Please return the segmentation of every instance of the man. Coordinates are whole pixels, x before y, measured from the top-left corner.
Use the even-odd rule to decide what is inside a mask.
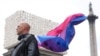
[[[20,23],[17,27],[16,31],[17,29],[17,35],[19,36],[18,39],[20,42],[17,46],[16,45],[13,51],[12,50],[11,56],[39,56],[39,51],[37,42],[34,36],[35,35],[29,34],[30,26],[28,23]]]

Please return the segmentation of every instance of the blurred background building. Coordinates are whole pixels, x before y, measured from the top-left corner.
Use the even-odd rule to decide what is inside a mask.
[[[8,50],[9,51],[3,54],[5,56],[9,56],[11,52],[11,50],[14,46],[18,44],[19,41],[17,40],[16,29],[17,25],[22,22],[26,22],[30,24],[31,26],[30,34],[31,33],[37,35],[44,35],[51,29],[58,25],[59,24],[50,20],[48,20],[44,18],[38,17],[40,16],[33,15],[24,11],[17,11],[17,12],[10,16],[6,19],[5,30],[5,35],[4,44],[4,48]],[[46,48],[39,48],[41,55],[42,56],[64,56],[62,54],[53,52],[45,49]]]

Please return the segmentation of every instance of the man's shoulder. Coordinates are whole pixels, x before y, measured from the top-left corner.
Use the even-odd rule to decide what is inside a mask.
[[[37,42],[37,40],[34,34],[29,34],[29,35],[26,41],[28,43],[32,43],[36,44]]]
[[[25,37],[28,39],[33,40],[31,39],[35,40],[36,38],[34,34],[29,34]]]
[[[35,38],[35,35],[33,34],[28,34],[28,37],[33,38]]]
[[[27,34],[25,37],[25,38],[34,37],[34,34]]]

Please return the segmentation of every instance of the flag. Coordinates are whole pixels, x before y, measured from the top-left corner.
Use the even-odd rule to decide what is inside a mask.
[[[68,17],[64,20],[65,21],[60,24],[60,25],[53,29],[49,31],[48,31],[46,36],[38,36],[40,44],[39,42],[40,47],[41,46],[52,51],[57,52],[63,52],[69,49],[69,47],[68,47],[75,34],[75,30],[74,25],[77,25],[84,21],[86,18],[86,16],[85,15],[81,13],[76,13],[78,14],[74,14]]]

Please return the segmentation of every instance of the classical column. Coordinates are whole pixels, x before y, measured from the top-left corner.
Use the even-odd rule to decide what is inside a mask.
[[[90,2],[89,7],[89,14],[87,18],[89,23],[90,35],[90,48],[91,56],[97,56],[97,47],[96,38],[95,25],[95,21],[98,17],[97,16],[93,14],[92,5]]]

